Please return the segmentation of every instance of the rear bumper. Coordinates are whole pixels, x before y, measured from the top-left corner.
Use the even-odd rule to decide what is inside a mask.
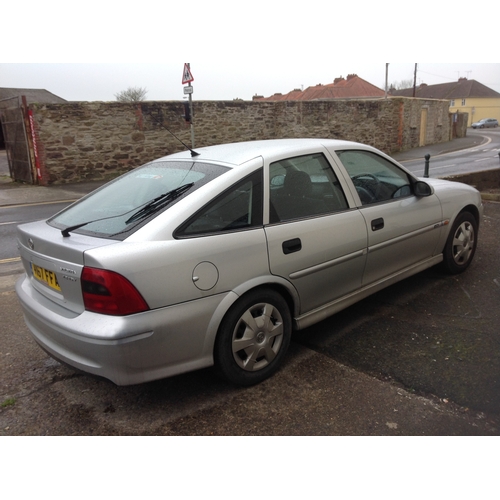
[[[27,326],[40,346],[54,358],[83,371],[104,377],[119,385],[128,385],[146,382],[213,365],[213,335],[208,335],[214,312],[226,295],[217,295],[190,302],[124,317],[105,316],[86,311],[76,316],[50,302],[33,287],[27,277],[23,275],[15,285]]]

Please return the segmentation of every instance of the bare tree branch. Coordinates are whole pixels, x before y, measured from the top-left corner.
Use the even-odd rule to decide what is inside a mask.
[[[115,94],[117,101],[121,102],[132,103],[137,102],[144,101],[147,93],[147,89],[139,87],[129,87],[128,89]]]

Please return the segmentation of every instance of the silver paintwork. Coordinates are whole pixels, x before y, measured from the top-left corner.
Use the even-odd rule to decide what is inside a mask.
[[[481,219],[482,207],[479,193],[469,186],[433,179],[421,179],[431,186],[433,195],[423,198],[409,196],[388,202],[364,206],[336,151],[358,149],[374,152],[392,162],[412,177],[408,171],[385,155],[368,146],[342,141],[306,139],[250,142],[199,149],[199,161],[216,163],[232,169],[158,215],[123,241],[96,238],[75,232],[65,239],[59,230],[43,222],[29,224],[19,227],[18,245],[26,273],[18,282],[16,288],[28,326],[37,342],[54,357],[85,371],[103,376],[120,385],[140,383],[212,365],[214,344],[221,321],[238,298],[259,287],[272,287],[286,297],[291,305],[295,328],[305,328],[389,285],[441,262],[443,249],[454,220],[465,207],[474,207]],[[348,204],[348,209],[338,213],[270,225],[269,165],[274,161],[321,152],[331,164]],[[217,195],[260,168],[264,168],[264,227],[178,240],[173,235],[176,229]],[[151,311],[125,317],[111,317],[84,311],[80,279],[84,265],[122,273],[138,289],[150,307]],[[31,262],[56,273],[62,291],[61,295],[36,281],[31,274]],[[301,239],[302,249],[289,255],[283,255],[283,241]],[[185,152],[161,159],[192,162],[191,154]],[[370,223],[381,218],[386,222],[383,230],[374,230]]]

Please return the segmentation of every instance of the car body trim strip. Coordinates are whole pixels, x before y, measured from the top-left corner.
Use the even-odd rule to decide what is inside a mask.
[[[386,241],[380,243],[369,247],[367,252],[370,253],[390,246],[412,238],[431,231],[442,227],[446,224],[443,221],[438,223],[434,223],[430,225],[417,230]]]
[[[366,255],[367,251],[366,248],[358,251],[324,263],[290,274],[289,277],[292,280],[296,280],[315,273],[325,270],[325,269],[339,265],[354,259]]]

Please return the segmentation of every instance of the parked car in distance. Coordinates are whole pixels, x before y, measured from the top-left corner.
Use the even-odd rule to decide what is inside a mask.
[[[136,384],[214,365],[229,382],[245,386],[259,383],[273,374],[284,360],[293,329],[304,329],[390,285],[440,263],[451,273],[464,272],[473,261],[483,209],[479,192],[470,186],[438,179],[419,179],[384,153],[364,144],[326,139],[286,139],[221,145],[175,154],[151,162],[111,182],[47,220],[18,227],[18,244],[25,272],[15,286],[28,327],[41,347],[56,359],[84,371],[105,377],[119,385]]]
[[[472,124],[472,128],[476,129],[479,128],[481,129],[486,128],[494,128],[498,127],[499,124],[497,119],[496,119],[486,118],[488,119],[479,120],[481,121]]]

